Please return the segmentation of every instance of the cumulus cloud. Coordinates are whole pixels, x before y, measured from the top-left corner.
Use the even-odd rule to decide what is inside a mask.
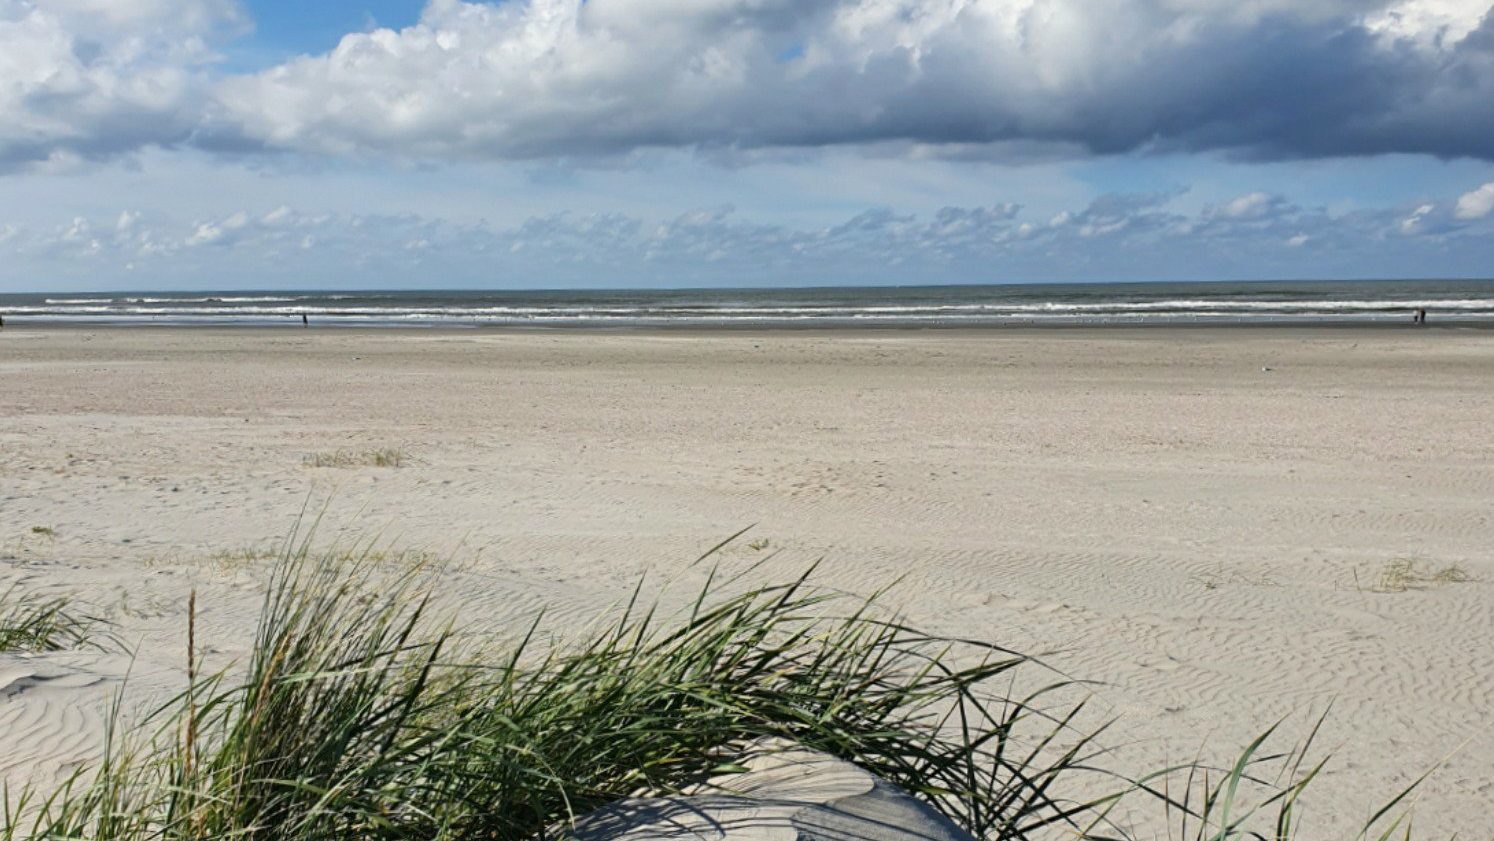
[[[244,22],[233,0],[0,0],[0,170],[25,165],[65,166],[71,162],[107,156],[152,144],[168,145],[184,141],[198,125],[208,96],[206,68],[213,58],[210,41]]]
[[[347,35],[334,51],[220,83],[214,132],[285,149],[393,154],[430,158],[526,158],[622,152],[656,146],[742,149],[902,142],[957,154],[1035,144],[1102,153],[1142,149],[1224,149],[1273,158],[1411,152],[1494,159],[1494,27],[1485,0],[1179,2],[1166,0],[517,0],[502,4],[433,0],[413,27]]]
[[[598,157],[660,147],[697,149],[708,155],[749,156],[756,150],[844,145],[897,147],[907,154],[1015,158],[1153,150],[1212,150],[1274,158],[1410,153],[1494,158],[1494,21],[1488,0],[679,0],[431,0],[413,27],[348,34],[331,52],[298,58],[249,76],[213,71],[213,46],[245,25],[235,0],[0,0],[0,165],[58,166],[147,146],[191,143],[210,149],[392,156],[421,160]]]
[[[1454,215],[1459,219],[1466,220],[1481,219],[1490,215],[1494,210],[1494,182],[1489,182],[1461,196],[1457,202]]]

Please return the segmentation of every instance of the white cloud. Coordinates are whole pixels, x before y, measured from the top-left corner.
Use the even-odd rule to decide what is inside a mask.
[[[186,246],[194,246],[213,243],[221,239],[224,234],[222,228],[211,223],[200,223],[195,229],[185,240]]]
[[[426,158],[536,158],[617,153],[658,146],[740,149],[907,141],[918,153],[1042,147],[1109,152],[1140,148],[1235,148],[1284,157],[1397,151],[1494,157],[1494,55],[1470,36],[1480,19],[1474,0],[1408,0],[1404,2],[1161,0],[517,0],[500,4],[433,0],[414,27],[348,35],[329,54],[299,58],[260,74],[223,80],[208,136],[228,142],[331,154],[370,153]],[[1434,44],[1430,53],[1408,53],[1397,46],[1404,40]]]
[[[1428,45],[1455,43],[1465,38],[1478,27],[1490,9],[1489,0],[1400,0],[1389,7],[1369,16],[1365,22],[1371,31]]]
[[[1462,220],[1480,219],[1490,215],[1494,210],[1494,182],[1489,182],[1463,195],[1458,199],[1454,213],[1455,217]]]
[[[0,170],[22,164],[64,169],[83,159],[105,156],[146,145],[182,142],[200,122],[207,81],[204,68],[214,58],[207,42],[218,32],[243,20],[231,0],[0,0]]]
[[[756,149],[893,145],[909,156],[1034,158],[1141,150],[1227,149],[1258,156],[1307,157],[1404,152],[1494,158],[1494,25],[1484,16],[1489,0],[509,0],[501,3],[431,0],[414,27],[348,34],[327,54],[301,57],[251,76],[214,72],[214,46],[247,25],[235,0],[0,0],[0,158],[0,166],[59,169],[153,145],[448,160],[617,156],[657,147],[696,149],[725,160],[751,160]]]
[[[91,224],[85,217],[75,217],[61,235],[62,240],[78,240],[88,238],[91,232]]]
[[[1422,231],[1425,226],[1427,220],[1435,210],[1435,206],[1431,204],[1423,204],[1414,209],[1411,213],[1400,221],[1399,228],[1402,234],[1414,234]]]
[[[1218,215],[1232,219],[1255,219],[1263,217],[1272,209],[1272,197],[1262,192],[1252,192],[1232,200],[1218,209]]]

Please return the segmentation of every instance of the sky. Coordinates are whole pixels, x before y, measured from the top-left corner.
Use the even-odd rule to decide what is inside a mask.
[[[124,289],[649,287],[1494,276],[1494,8],[1488,0],[164,0],[0,0],[0,293]]]

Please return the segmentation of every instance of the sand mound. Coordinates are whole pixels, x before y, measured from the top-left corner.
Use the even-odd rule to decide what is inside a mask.
[[[758,754],[747,763],[748,771],[715,781],[709,790],[674,798],[641,798],[620,802],[580,819],[573,834],[580,841],[641,841],[645,839],[712,839],[722,841],[969,841],[973,838],[930,807],[854,765],[816,752],[798,748]]]

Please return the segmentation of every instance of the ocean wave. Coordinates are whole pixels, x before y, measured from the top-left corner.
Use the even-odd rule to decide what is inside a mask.
[[[276,296],[215,296],[211,297],[120,297],[98,298],[46,298],[44,304],[61,306],[80,305],[101,305],[172,304],[199,303],[245,303],[288,302],[300,300],[315,300],[320,296],[298,296],[294,297]]]
[[[1422,308],[1437,318],[1482,321],[1494,320],[1494,287],[1487,285],[1404,285],[1381,287],[1371,284],[1255,288],[1200,285],[1154,294],[1136,287],[997,287],[861,290],[782,290],[707,292],[541,292],[485,293],[442,292],[252,293],[134,293],[37,296],[7,304],[0,295],[0,311],[7,315],[64,320],[158,323],[281,323],[309,317],[328,323],[387,324],[755,324],[858,323],[959,324],[1070,321],[1107,322],[1217,320],[1394,320]]]
[[[1069,313],[1073,314],[1238,312],[1293,313],[1407,312],[1414,309],[1479,312],[1494,311],[1494,299],[1417,300],[1283,301],[1174,300],[1165,301],[1070,303],[1063,302],[896,305],[710,306],[705,304],[620,306],[562,305],[548,306],[404,306],[396,305],[342,306],[308,303],[279,306],[257,306],[244,304],[291,302],[308,299],[263,297],[255,298],[150,299],[47,299],[44,306],[26,305],[4,308],[11,313],[219,316],[249,315],[400,316],[413,315],[459,317],[499,316],[546,317],[621,316],[626,317],[851,317],[870,314],[891,316]],[[219,306],[178,306],[183,303],[215,304]],[[221,306],[231,302],[243,302],[233,306]]]

